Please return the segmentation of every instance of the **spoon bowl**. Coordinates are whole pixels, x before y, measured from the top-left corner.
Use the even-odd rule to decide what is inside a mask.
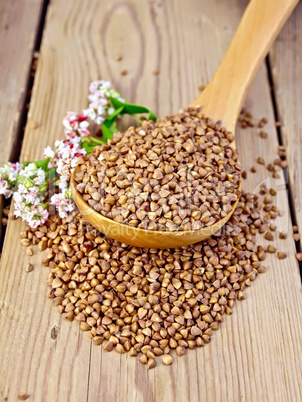
[[[189,106],[202,106],[202,110],[205,115],[215,121],[221,121],[223,127],[234,133],[237,118],[248,90],[261,64],[274,40],[299,0],[251,0],[248,5],[227,51],[215,74],[203,92],[192,102]],[[76,189],[75,176],[79,168],[74,169],[71,179],[71,190],[75,201],[84,218],[88,220],[98,230],[109,237],[134,246],[150,248],[172,248],[186,246],[206,239],[219,231],[231,217],[238,203],[239,197],[234,203],[230,212],[222,219],[209,226],[198,230],[182,231],[156,231],[141,229],[117,222],[105,217],[96,211],[85,202],[82,196]],[[231,145],[236,149],[235,140]],[[241,184],[237,190],[241,191]]]
[[[154,248],[175,248],[189,245],[206,239],[218,232],[231,217],[239,201],[239,197],[234,203],[230,212],[222,219],[212,225],[198,230],[182,231],[159,231],[147,230],[120,223],[106,217],[95,211],[83,198],[76,188],[75,176],[80,167],[76,167],[71,178],[71,190],[76,204],[84,218],[102,233],[109,237],[124,243],[139,247]]]

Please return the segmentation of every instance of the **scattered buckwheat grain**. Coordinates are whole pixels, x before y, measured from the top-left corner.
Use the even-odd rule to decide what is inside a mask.
[[[256,234],[262,227],[267,234],[268,226],[261,214],[262,205],[255,194],[243,193],[232,217],[221,231],[207,240],[194,245],[171,250],[145,249],[129,246],[107,238],[90,225],[77,210],[64,219],[53,214],[42,228],[34,229],[26,227],[20,238],[32,244],[38,244],[43,240],[46,245],[44,264],[50,268],[48,283],[53,304],[68,321],[79,320],[81,330],[87,332],[95,345],[103,345],[105,351],[128,352],[131,356],[135,356],[150,369],[156,366],[156,357],[162,356],[166,365],[173,361],[170,355],[171,350],[175,350],[177,356],[182,356],[186,350],[201,347],[210,342],[214,332],[218,330],[224,314],[231,314],[236,301],[245,299],[245,290],[256,278],[258,274],[266,271],[261,262],[266,258],[266,250],[256,242]],[[268,252],[273,251],[269,245]]]

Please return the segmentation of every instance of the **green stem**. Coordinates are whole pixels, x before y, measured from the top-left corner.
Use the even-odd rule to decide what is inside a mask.
[[[134,115],[131,115],[135,120],[141,124],[143,123],[143,121]]]
[[[95,137],[90,136],[86,137],[93,143],[101,145],[105,142],[104,141],[96,139]]]

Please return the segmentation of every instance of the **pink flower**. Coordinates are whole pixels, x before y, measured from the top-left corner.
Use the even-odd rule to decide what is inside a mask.
[[[66,181],[70,180],[71,175],[74,168],[76,166],[77,158],[86,154],[86,150],[82,148],[82,139],[78,135],[73,138],[68,138],[64,140],[59,140],[55,142],[55,151],[53,151],[53,156],[49,164],[48,168],[55,167],[57,172],[61,176],[60,179]],[[50,153],[48,150],[47,152],[49,155]],[[46,154],[46,148],[44,152]]]
[[[61,188],[61,192],[58,194],[53,195],[51,199],[51,203],[55,206],[58,211],[61,218],[67,217],[69,212],[73,211],[74,207],[74,203],[72,198],[72,194],[70,188],[66,186],[65,188]]]
[[[22,167],[22,164],[9,162],[0,168],[0,194],[2,194],[7,198],[11,197],[16,189],[17,183],[17,177]]]
[[[37,168],[35,164],[31,163],[19,172],[17,190],[14,194],[14,205],[15,209],[14,214],[16,217],[20,217],[27,222],[30,227],[35,228],[40,225],[42,225],[47,221],[49,214],[47,208],[47,204],[45,204],[45,200],[47,193],[48,184],[46,179],[45,172],[41,168]]]
[[[86,116],[82,114],[77,114],[73,112],[67,112],[67,115],[65,116],[63,120],[63,124],[65,128],[65,134],[67,138],[75,138],[76,136],[83,137],[88,136],[90,135],[90,131],[88,129],[89,123],[87,120],[87,116]]]
[[[105,119],[114,111],[111,104],[110,97],[116,98],[123,102],[124,100],[119,92],[111,88],[111,82],[101,80],[92,82],[89,87],[90,93],[88,97],[89,102],[89,107],[82,112],[97,124],[102,124]]]

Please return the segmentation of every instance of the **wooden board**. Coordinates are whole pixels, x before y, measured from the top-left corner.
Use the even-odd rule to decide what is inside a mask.
[[[0,1],[0,97],[1,104],[0,113],[0,125],[1,129],[0,142],[0,166],[14,158],[19,148],[18,143],[21,128],[29,81],[33,54],[38,32],[44,0],[25,0],[21,2],[17,0]],[[3,195],[0,198],[0,238],[2,241],[2,223]]]
[[[270,58],[275,92],[280,118],[282,124],[281,131],[282,140],[287,149],[288,160],[289,164],[289,177],[292,193],[295,211],[295,215],[301,234],[302,232],[302,117],[301,113],[302,103],[301,85],[302,81],[302,36],[301,32],[302,12],[302,4],[300,3],[295,12],[289,20],[272,49],[270,53]]]
[[[247,293],[247,300],[237,304],[233,316],[227,317],[211,343],[202,349],[190,351],[182,358],[175,358],[171,368],[160,365],[149,371],[135,359],[128,356],[105,352],[92,344],[85,333],[80,332],[78,324],[64,322],[47,297],[46,283],[48,270],[41,267],[42,255],[35,255],[32,259],[35,269],[29,274],[24,271],[28,260],[16,237],[22,226],[20,221],[9,222],[0,271],[0,357],[0,397],[15,401],[19,393],[29,394],[32,401],[175,401],[297,401],[302,399],[300,384],[301,375],[302,315],[301,285],[292,239],[277,242],[279,248],[287,251],[290,257],[282,262],[272,257],[267,260],[268,272],[259,277]],[[87,104],[85,99],[89,82],[97,78],[110,79],[128,100],[144,104],[162,115],[176,111],[194,99],[198,92],[198,85],[207,83],[225,52],[246,3],[239,0],[219,1],[149,1],[129,0],[124,2],[114,1],[53,0],[49,8],[30,110],[30,118],[40,123],[36,131],[27,126],[21,157],[28,160],[40,157],[44,146],[54,143],[62,131],[61,121],[67,109],[79,111]],[[238,130],[238,143],[243,164],[247,170],[256,163],[255,158],[261,154],[270,163],[275,157],[278,144],[266,70],[263,66],[250,92],[247,103],[248,107],[257,118],[268,116],[269,139],[264,140],[259,138],[257,129]],[[277,203],[286,213],[278,225],[291,231],[291,225],[284,182],[281,178],[274,186],[278,188]],[[259,165],[257,175],[250,173],[244,187],[253,192],[262,180],[270,180],[267,171]],[[119,63],[114,59],[120,53],[124,59]],[[124,68],[128,71],[128,76],[119,75]],[[55,340],[52,331],[55,326],[58,332]],[[151,74],[154,69],[161,70],[159,75]]]
[[[0,98],[1,102],[0,117],[1,136],[0,137],[0,166],[7,162],[11,156],[12,150],[16,147],[16,143],[19,133],[23,110],[26,98],[32,59],[36,41],[44,0],[12,0],[0,2]]]

